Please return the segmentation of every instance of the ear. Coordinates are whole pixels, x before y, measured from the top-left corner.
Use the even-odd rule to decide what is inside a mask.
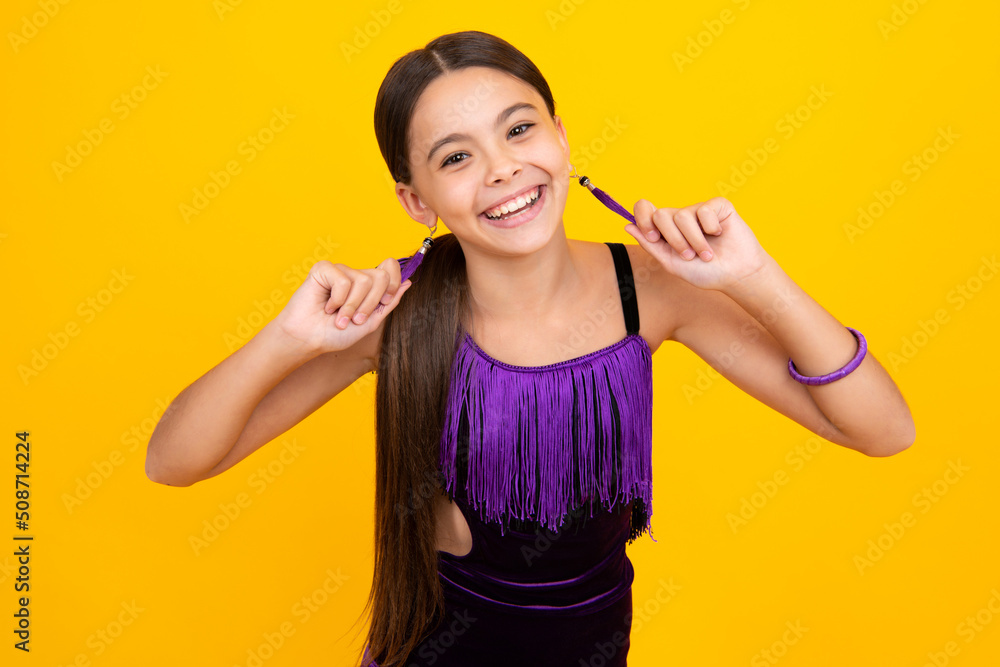
[[[566,129],[560,116],[556,115],[553,117],[555,126],[559,134],[560,143],[568,162],[571,158]]]
[[[437,213],[428,206],[423,201],[411,185],[399,182],[397,182],[395,188],[396,194],[403,208],[410,217],[419,222],[431,228],[438,219]]]

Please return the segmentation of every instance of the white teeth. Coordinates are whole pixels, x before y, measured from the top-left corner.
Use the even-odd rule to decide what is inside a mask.
[[[526,196],[519,196],[499,206],[485,212],[485,214],[488,218],[497,219],[504,215],[512,213],[537,200],[540,194],[540,190],[537,186],[533,191]]]

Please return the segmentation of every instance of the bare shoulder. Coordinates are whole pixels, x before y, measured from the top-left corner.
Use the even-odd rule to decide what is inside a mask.
[[[671,275],[639,245],[634,243],[620,243],[626,248],[635,286],[640,320],[640,334],[647,342],[651,351],[655,352],[663,341],[669,340],[680,323],[680,309],[690,296],[689,289],[698,289]],[[614,276],[613,258],[608,251],[606,242],[570,240],[588,251],[583,255],[587,258],[588,268],[593,276]],[[617,289],[612,288],[617,296]],[[612,277],[610,285],[614,284]]]
[[[640,315],[640,333],[648,342],[651,350],[655,352],[663,341],[676,340],[675,335],[679,327],[686,321],[693,309],[697,309],[697,304],[707,297],[709,290],[703,290],[671,274],[654,258],[636,243],[625,243],[632,269]]]

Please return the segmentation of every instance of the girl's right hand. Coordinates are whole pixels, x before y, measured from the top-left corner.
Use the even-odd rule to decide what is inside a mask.
[[[354,269],[341,263],[334,264],[327,260],[318,261],[311,268],[307,277],[276,318],[281,330],[303,348],[320,353],[346,349],[376,329],[397,304],[412,282],[408,280],[401,284],[401,269],[397,260],[389,257],[373,269]]]

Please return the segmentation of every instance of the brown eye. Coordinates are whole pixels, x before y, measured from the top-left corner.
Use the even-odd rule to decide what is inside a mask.
[[[464,153],[456,153],[451,155],[446,158],[442,164],[442,166],[447,166],[450,164],[456,164],[463,160],[455,160],[453,159],[463,155],[468,155]]]
[[[522,123],[512,128],[511,133],[514,133],[514,131],[520,128],[524,128],[513,136],[519,136],[524,134],[527,130],[527,129],[533,125],[533,123]]]

